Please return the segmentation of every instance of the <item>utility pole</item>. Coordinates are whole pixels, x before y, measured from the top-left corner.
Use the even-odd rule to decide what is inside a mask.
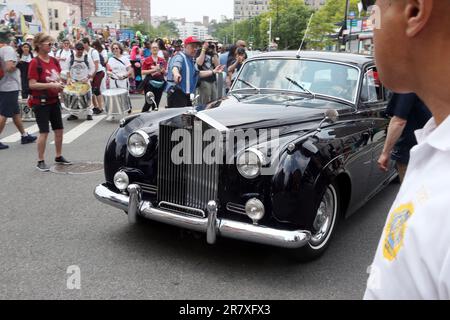
[[[345,40],[344,33],[347,29],[348,12],[349,8],[349,1],[351,0],[346,0],[346,3],[344,15],[344,20],[342,30],[342,44],[345,45],[346,45]],[[339,43],[339,50],[337,51],[341,51],[340,47],[341,45],[341,43]]]
[[[268,32],[269,36],[269,40],[268,51],[271,51],[272,37],[272,18],[270,18],[269,21],[269,30]]]
[[[84,18],[83,11],[83,0],[80,0],[80,4],[81,18],[81,22]]]

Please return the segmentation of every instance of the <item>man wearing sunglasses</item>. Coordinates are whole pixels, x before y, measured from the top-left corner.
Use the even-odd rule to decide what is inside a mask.
[[[95,65],[91,57],[86,53],[82,42],[78,42],[75,47],[76,51],[75,55],[71,56],[69,64],[69,71],[68,84],[77,83],[84,83],[89,85],[90,80],[94,78]],[[87,113],[86,119],[92,121],[93,109],[91,105],[87,110],[83,112],[71,112],[71,114],[67,120],[70,121],[78,120],[78,116],[80,116],[80,113]],[[90,91],[88,94],[90,95]]]

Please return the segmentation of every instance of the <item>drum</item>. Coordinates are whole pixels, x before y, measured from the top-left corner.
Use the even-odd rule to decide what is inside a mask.
[[[89,84],[83,83],[73,83],[73,84],[66,86],[63,92],[63,97],[64,105],[65,109],[71,112],[83,111],[91,107],[92,103],[92,97],[91,88]]]
[[[124,89],[116,88],[118,89],[111,89],[105,90],[102,94],[104,98],[105,104],[105,109],[108,115],[108,116],[121,115],[125,114],[131,110],[131,102],[128,90]]]

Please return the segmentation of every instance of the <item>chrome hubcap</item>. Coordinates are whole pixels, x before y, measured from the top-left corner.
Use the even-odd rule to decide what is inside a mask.
[[[328,240],[335,222],[336,216],[336,203],[337,201],[336,192],[333,186],[329,186],[319,206],[315,220],[313,225],[315,233],[311,236],[310,244],[316,249],[320,249]]]

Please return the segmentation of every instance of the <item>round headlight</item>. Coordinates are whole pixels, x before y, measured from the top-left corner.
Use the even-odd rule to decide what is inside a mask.
[[[145,155],[149,142],[149,138],[148,134],[141,130],[138,130],[130,135],[128,141],[128,150],[132,156],[137,157],[141,157]]]
[[[247,216],[251,219],[252,219],[254,223],[256,223],[261,220],[264,216],[265,212],[264,204],[259,200],[255,198],[249,200],[246,204],[245,208]]]
[[[123,171],[120,171],[116,173],[114,177],[114,184],[117,189],[123,192],[126,191],[129,185],[129,178],[127,174]]]
[[[244,177],[248,179],[252,179],[258,177],[260,174],[263,161],[263,154],[257,150],[253,149],[249,149],[238,156],[237,161],[237,168],[240,174]]]

